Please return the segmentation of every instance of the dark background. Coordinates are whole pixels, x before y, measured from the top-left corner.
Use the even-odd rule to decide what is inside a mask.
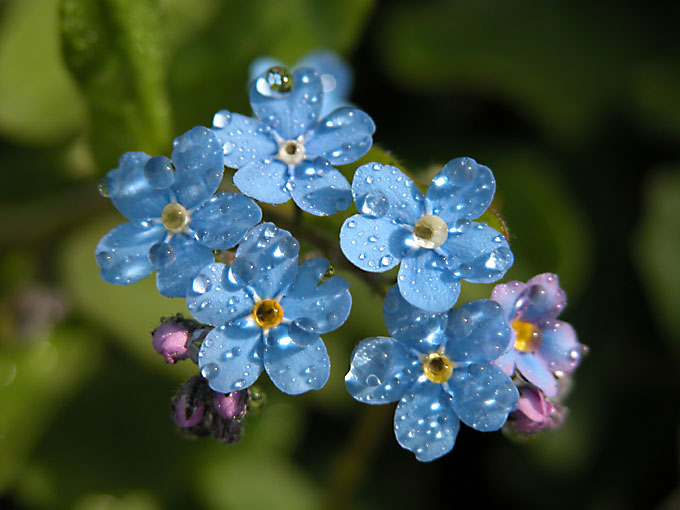
[[[680,8],[671,1],[624,6],[616,2],[450,1],[201,1],[12,0],[0,2],[0,219],[0,502],[13,508],[143,509],[172,508],[397,508],[473,504],[528,508],[678,508],[680,306]],[[565,427],[523,443],[462,427],[454,451],[437,461],[423,465],[395,442],[392,427],[394,405],[371,407],[354,402],[344,390],[343,378],[353,346],[364,337],[383,334],[381,301],[356,278],[350,277],[355,305],[347,325],[325,338],[334,366],[325,389],[295,398],[280,394],[262,377],[269,399],[264,411],[248,418],[243,441],[234,447],[180,437],[167,413],[171,395],[196,367],[166,366],[151,348],[149,334],[160,317],[184,310],[182,300],[159,297],[152,277],[125,289],[101,282],[92,252],[99,238],[123,219],[96,191],[96,183],[126,150],[169,154],[172,139],[197,124],[210,126],[213,113],[222,108],[247,114],[247,65],[258,56],[273,55],[291,64],[318,46],[343,53],[355,71],[353,101],[372,116],[378,128],[373,141],[425,182],[450,158],[469,155],[493,169],[497,180],[496,204],[509,226],[516,263],[505,279],[525,280],[540,272],[556,272],[571,301],[562,318],[572,323],[591,352],[575,375]],[[488,296],[492,286],[467,286],[461,300]],[[345,215],[311,224],[316,228],[336,229]]]

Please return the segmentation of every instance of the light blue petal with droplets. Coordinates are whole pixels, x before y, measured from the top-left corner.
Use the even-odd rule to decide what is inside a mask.
[[[340,246],[344,255],[348,260],[361,269],[372,272],[384,272],[396,266],[409,249],[408,243],[412,238],[412,233],[405,228],[385,218],[370,218],[363,215],[354,215],[343,222],[340,234]]]
[[[348,99],[353,83],[353,74],[351,68],[340,56],[333,52],[328,50],[318,50],[306,54],[296,65],[296,67],[310,67],[316,70],[320,76],[322,83],[324,94],[322,113],[323,116],[339,107],[348,105]]]
[[[241,168],[250,163],[258,163],[268,158],[274,157],[278,151],[278,146],[270,127],[258,120],[225,110],[221,110],[213,116],[213,130],[222,144],[224,164],[232,168]]]
[[[175,181],[172,187],[178,202],[188,209],[199,205],[208,199],[217,189],[221,181],[224,167],[222,152],[222,145],[213,132],[207,128],[198,125],[174,140],[173,145],[172,161],[175,167]]]
[[[395,412],[394,425],[396,439],[402,447],[415,453],[417,459],[423,462],[432,461],[446,454],[453,448],[460,426],[460,422],[453,409],[451,396],[444,390],[442,385],[433,383],[425,379],[417,382],[403,397],[400,401]]]
[[[514,257],[504,236],[485,224],[474,222],[467,222],[463,224],[459,224],[456,233],[450,233],[446,241],[437,251],[445,256],[446,264],[451,272],[457,277],[473,283],[489,283],[500,279],[512,265],[514,261]]]
[[[474,159],[464,157],[450,160],[433,179],[426,194],[427,213],[439,216],[450,226],[460,219],[475,219],[482,215],[491,203],[496,187],[494,176],[488,167],[478,164]]]
[[[553,397],[557,394],[558,390],[557,380],[552,373],[548,370],[546,366],[541,363],[533,353],[523,353],[517,353],[516,360],[516,368],[526,379],[544,392],[546,396]]]
[[[119,160],[119,166],[115,169],[108,172],[104,181],[106,185],[108,194],[117,209],[126,217],[131,219],[160,218],[162,210],[171,200],[171,196],[168,190],[155,188],[146,179],[144,173],[144,166],[151,157],[141,152],[129,152],[122,155]]]
[[[424,196],[410,178],[394,166],[375,163],[369,163],[359,167],[354,174],[352,185],[352,193],[358,212],[368,216],[393,220],[398,223],[413,226],[424,213]]]
[[[255,304],[251,295],[245,288],[234,283],[229,280],[229,267],[221,263],[212,263],[202,268],[193,280],[186,294],[187,306],[193,317],[202,322],[214,326],[245,317],[251,314]]]
[[[347,209],[351,204],[352,198],[349,184],[344,176],[327,161],[323,158],[317,158],[313,160],[306,160],[294,167],[294,178],[291,183],[290,194],[297,205],[305,211],[318,216],[329,215],[341,210]]]
[[[431,313],[415,307],[409,303],[401,296],[398,286],[394,285],[387,293],[383,308],[384,317],[388,332],[397,340],[420,353],[429,353],[438,349],[446,340],[443,331],[446,325],[447,315],[443,313]]]
[[[298,269],[297,265],[298,261],[299,245],[287,230],[280,229],[272,223],[262,223],[249,231],[239,246],[234,261],[231,266],[229,278],[235,283],[242,286],[248,286],[255,291],[259,299],[270,299],[280,296],[295,280]]]
[[[238,170],[233,177],[233,181],[236,187],[243,193],[259,201],[272,204],[277,204],[286,202],[291,199],[290,192],[285,188],[288,181],[288,166],[280,161],[276,160],[264,160],[266,161],[250,163]]]
[[[505,312],[499,304],[489,299],[483,299],[466,303],[450,312],[444,334],[449,338],[445,351],[448,357],[455,362],[487,363],[497,359],[507,351],[513,340],[513,332],[505,317]]]
[[[165,237],[166,231],[161,225],[149,222],[130,221],[115,227],[100,240],[95,251],[96,260],[101,269],[101,276],[105,281],[118,285],[129,285],[142,279],[153,271],[153,267],[149,260],[149,251],[152,246],[160,241]]]
[[[191,214],[190,224],[201,243],[213,249],[225,250],[233,247],[238,244],[248,230],[262,219],[261,209],[256,205],[254,201],[238,193],[231,193],[219,192]]]
[[[311,68],[302,68],[294,71],[292,88],[286,92],[279,92],[271,90],[264,75],[257,78],[251,85],[249,94],[251,106],[256,116],[273,129],[285,140],[295,139],[309,130],[320,118],[323,96],[323,90],[320,76]]]
[[[306,154],[311,158],[319,156],[326,158],[333,164],[341,165],[353,162],[368,152],[372,144],[372,135],[375,131],[375,124],[369,115],[356,108],[343,107],[332,112],[317,124],[306,134],[304,143]]]
[[[206,337],[201,346],[198,361],[202,376],[207,379],[210,386],[215,392],[226,393],[247,388],[255,382],[263,369],[262,354],[262,329],[250,318],[244,318],[214,328]]]
[[[193,279],[204,266],[214,262],[214,256],[211,249],[202,245],[193,238],[186,235],[175,235],[170,239],[169,244],[174,252],[171,257],[167,257],[166,264],[162,267],[157,267],[157,286],[160,293],[168,297],[185,297]]]
[[[460,291],[460,281],[448,269],[442,257],[433,250],[421,248],[408,254],[402,261],[399,271],[397,280],[400,292],[404,299],[414,306],[430,312],[445,312],[455,304]]]
[[[352,301],[348,282],[339,276],[335,276],[320,284],[319,283],[329,266],[329,262],[322,258],[315,258],[307,261],[299,267],[297,278],[280,302],[286,318],[290,320],[294,320],[302,317],[310,319],[315,324],[315,331],[322,334],[335,330],[345,322],[350,312]]]
[[[517,407],[519,396],[517,389],[508,375],[502,372],[500,368],[491,364],[472,364],[455,368],[448,384],[454,400],[454,409],[459,418],[467,425],[479,431],[492,431],[500,429],[506,421],[508,414]]]
[[[265,344],[264,355],[264,367],[275,386],[285,393],[295,395],[309,391],[321,389],[327,381],[330,373],[330,361],[324,344],[320,336],[307,347],[298,347],[289,336],[287,326],[283,324],[270,330]]]
[[[394,402],[400,399],[422,373],[421,365],[417,357],[407,349],[405,345],[391,338],[381,337],[374,337],[363,340],[354,348],[351,358],[350,369],[345,378],[346,389],[355,399],[361,402],[371,404],[381,404]]]
[[[517,353],[513,347],[509,351],[493,362],[493,364],[497,366],[505,373],[510,376],[514,375],[515,369],[515,365]]]
[[[584,346],[578,342],[577,335],[573,327],[567,322],[556,320],[549,320],[539,325],[542,339],[541,344],[535,354],[545,367],[549,367],[552,372],[560,370],[566,373],[572,373],[580,363],[583,355]]]

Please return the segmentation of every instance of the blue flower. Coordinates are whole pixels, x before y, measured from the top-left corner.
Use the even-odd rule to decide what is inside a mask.
[[[495,189],[495,182],[491,170],[469,158],[458,158],[448,162],[432,181],[426,195],[422,194],[412,181],[396,167],[372,163],[359,167],[354,175],[352,191],[359,214],[350,217],[343,224],[340,235],[341,248],[346,257],[362,270],[373,272],[384,272],[401,263],[397,281],[402,296],[414,306],[432,312],[445,311],[454,305],[459,295],[461,279],[474,283],[489,283],[501,278],[513,262],[513,255],[504,237],[486,224],[470,221],[481,215],[490,205]]]
[[[430,313],[413,307],[403,299],[395,285],[387,294],[384,306],[385,324],[393,338],[381,337],[368,338],[359,343],[353,351],[350,370],[345,379],[348,392],[358,401],[370,404],[383,404],[399,401],[395,414],[394,429],[397,440],[402,447],[415,453],[419,461],[431,461],[447,453],[453,448],[461,421],[478,431],[494,431],[502,427],[511,411],[517,407],[519,394],[511,379],[491,362],[499,357],[509,346],[512,338],[511,331],[499,304],[490,300],[473,301],[446,313]]]
[[[351,106],[348,100],[353,84],[353,74],[349,65],[336,53],[330,50],[316,50],[305,54],[291,69],[306,67],[315,69],[320,76],[323,87],[323,105],[321,111],[321,117],[326,115],[337,108],[344,106]],[[273,67],[284,67],[283,62],[272,57],[262,57],[255,60],[249,68],[249,83]]]
[[[547,397],[555,397],[558,393],[558,378],[572,374],[580,363],[585,349],[578,341],[576,332],[569,323],[556,319],[566,306],[567,300],[566,294],[560,286],[558,276],[550,273],[544,273],[533,277],[525,283],[514,281],[495,286],[491,298],[501,305],[514,333],[513,347],[495,363],[509,375],[513,375],[516,369],[526,379],[544,392]]]
[[[300,68],[291,76],[285,71],[269,72],[256,79],[250,87],[250,102],[257,119],[222,110],[213,117],[214,129],[223,145],[225,166],[239,169],[234,176],[234,183],[244,194],[263,202],[275,204],[287,202],[291,197],[300,208],[314,215],[328,215],[347,208],[351,203],[350,187],[344,176],[333,165],[349,164],[361,157],[370,149],[375,125],[367,114],[355,108],[344,107],[336,109],[324,118],[320,119],[323,96],[323,86],[320,76],[312,68]]]
[[[317,258],[307,261],[298,268],[299,244],[289,233],[270,223],[264,223],[252,229],[241,242],[231,267],[216,262],[204,268],[195,279],[187,295],[187,305],[193,316],[202,322],[215,326],[203,342],[199,354],[200,371],[215,391],[225,393],[246,388],[253,384],[264,368],[277,388],[288,394],[298,394],[323,387],[329,377],[330,363],[324,343],[319,335],[336,329],[345,322],[351,307],[351,297],[346,280],[336,276],[319,284],[329,265],[325,259]]]
[[[239,194],[221,192],[213,195],[222,179],[223,168],[221,144],[210,129],[196,127],[175,140],[172,161],[164,156],[151,157],[141,152],[126,153],[120,158],[119,167],[109,172],[104,181],[106,192],[120,212],[131,221],[120,225],[112,230],[101,239],[96,249],[96,259],[103,279],[113,284],[129,285],[157,270],[157,286],[162,295],[173,297],[184,297],[191,281],[202,267],[214,261],[213,249],[231,249],[242,239],[248,229],[260,221],[262,212],[252,200]]]

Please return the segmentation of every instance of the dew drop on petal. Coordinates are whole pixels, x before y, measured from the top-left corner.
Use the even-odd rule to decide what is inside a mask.
[[[176,254],[174,249],[170,244],[163,242],[154,244],[150,249],[148,255],[150,263],[157,269],[161,269],[166,267],[173,263],[176,259]]]
[[[256,280],[258,273],[257,265],[251,260],[247,258],[242,258],[236,257],[230,269],[230,273],[234,281],[243,285],[250,285]]]
[[[99,193],[104,197],[110,197],[109,188],[107,182],[108,181],[104,178],[104,179],[100,180],[97,187]]]
[[[204,275],[200,274],[195,277],[192,283],[192,290],[197,294],[204,294],[210,290],[211,286],[211,279]]]
[[[364,214],[375,217],[381,217],[385,215],[389,208],[389,203],[386,197],[379,191],[371,191],[364,197],[363,202],[360,208],[361,213]]]
[[[210,363],[203,367],[201,371],[202,376],[209,381],[214,378],[218,375],[220,370],[218,365],[214,363]]]

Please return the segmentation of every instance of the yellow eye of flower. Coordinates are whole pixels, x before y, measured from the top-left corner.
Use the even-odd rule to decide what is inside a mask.
[[[270,299],[265,299],[256,304],[253,311],[253,318],[260,327],[267,329],[274,327],[281,323],[283,316],[283,309],[277,301]]]
[[[426,377],[432,382],[440,384],[445,383],[451,377],[455,364],[442,353],[435,352],[426,356],[423,360],[423,371]]]
[[[516,338],[514,348],[522,352],[533,352],[541,346],[542,336],[540,330],[532,323],[519,320],[514,320],[511,325],[516,334]]]

